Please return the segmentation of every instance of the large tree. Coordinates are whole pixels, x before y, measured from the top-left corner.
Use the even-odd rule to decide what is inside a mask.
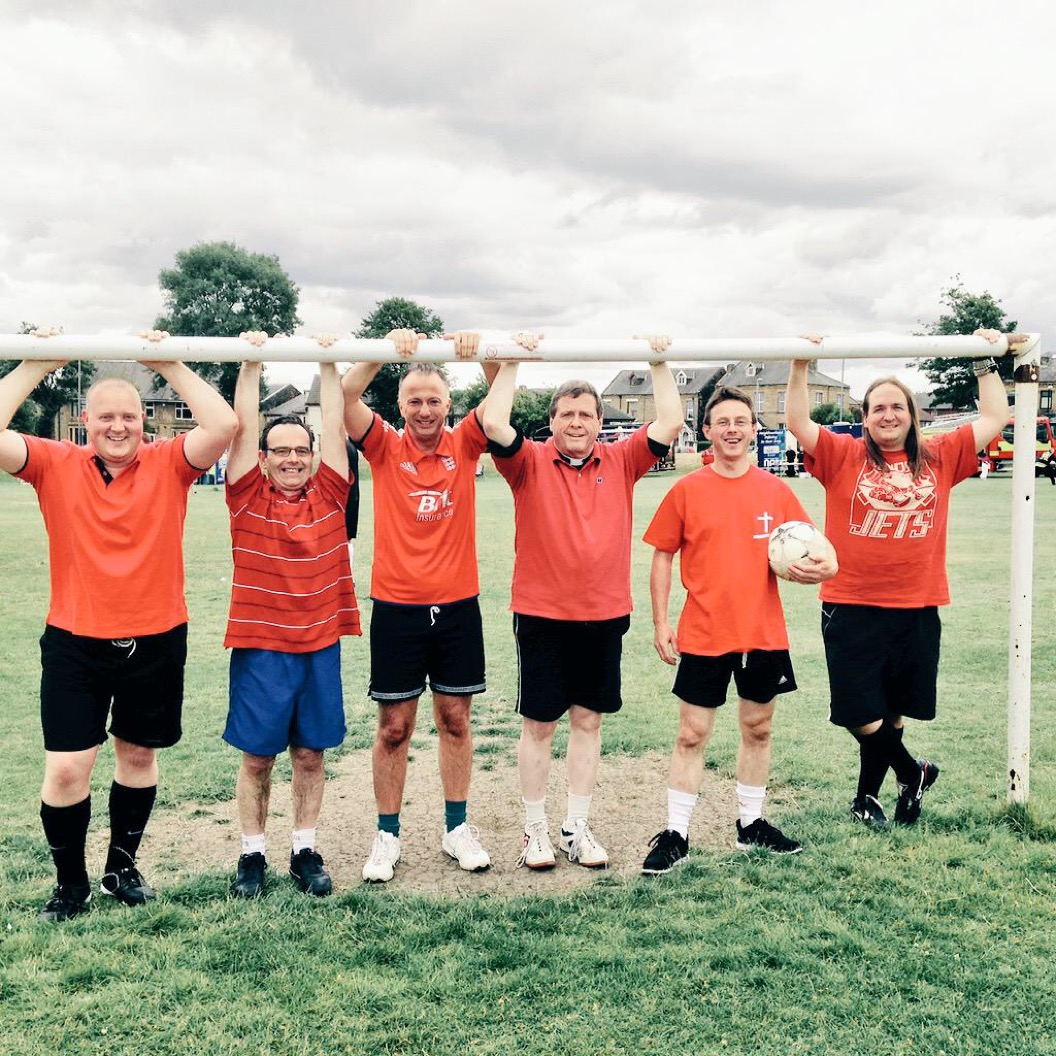
[[[162,270],[158,280],[164,295],[164,313],[155,321],[155,328],[182,335],[231,337],[248,330],[261,330],[272,336],[292,333],[301,322],[297,315],[299,288],[281,266],[276,256],[250,252],[230,242],[201,243],[177,253],[174,267]],[[203,363],[190,364],[196,371],[216,386],[228,401],[232,402],[239,363]]]
[[[374,310],[363,319],[355,336],[361,338],[383,338],[393,329],[407,328],[431,338],[440,337],[445,330],[441,318],[429,309],[411,300],[400,297],[390,297],[376,303]],[[398,406],[398,388],[403,369],[400,364],[391,363],[382,366],[364,397],[366,403],[384,419],[396,425],[400,424],[401,418]]]
[[[1006,333],[1016,332],[1017,322],[1008,318],[999,301],[988,292],[974,294],[967,291],[956,276],[954,285],[941,293],[940,301],[948,310],[934,322],[929,324],[925,332],[932,335],[969,335],[979,328],[990,328]],[[935,404],[950,404],[954,410],[970,410],[975,408],[978,387],[970,359],[926,359],[921,361],[920,367],[934,385],[932,396]],[[1007,381],[1012,379],[1013,365],[1011,357],[1003,357],[999,362],[1000,376]]]
[[[95,364],[89,361],[74,361],[46,376],[37,386],[16,412],[12,419],[9,427],[18,432],[55,439],[56,416],[63,406],[78,402],[78,398],[86,391],[95,372]],[[6,375],[18,365],[18,360],[0,360],[0,376]],[[19,333],[28,334],[38,328],[33,324],[23,322]]]

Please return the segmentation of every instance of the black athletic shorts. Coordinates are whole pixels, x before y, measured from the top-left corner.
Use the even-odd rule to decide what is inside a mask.
[[[478,601],[476,597],[441,605],[403,605],[373,600],[370,630],[371,672],[369,694],[378,703],[394,703],[419,697],[425,691],[427,679],[432,691],[450,695],[466,696],[485,692],[486,686],[482,623]]]
[[[937,607],[902,609],[824,602],[821,609],[821,623],[830,683],[830,722],[851,730],[891,716],[900,715],[922,720],[934,719],[936,712],[936,690],[940,652],[941,624]]]
[[[740,698],[760,704],[769,704],[776,695],[794,691],[797,687],[788,650],[754,650],[747,653],[734,652],[717,656],[681,655],[672,691],[679,699],[700,707],[716,708],[724,704],[730,680],[732,675]]]
[[[514,614],[514,631],[518,649],[519,677],[517,712],[523,716],[541,722],[555,722],[575,704],[599,713],[615,713],[621,709],[621,673],[622,639],[629,628],[630,615],[602,621],[567,621],[520,614]]]
[[[182,624],[160,634],[114,640],[85,637],[48,625],[40,640],[42,672],[41,683],[41,716],[45,750],[60,752],[84,751],[106,742],[106,719],[110,715],[110,734],[132,744],[153,749],[171,746],[180,740],[185,667],[187,652],[187,624]]]

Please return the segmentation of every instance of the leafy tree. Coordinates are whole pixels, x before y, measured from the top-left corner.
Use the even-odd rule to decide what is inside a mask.
[[[956,275],[956,284],[941,293],[940,301],[949,310],[927,327],[925,333],[933,335],[969,335],[979,328],[990,328],[1006,333],[1015,333],[1017,322],[1008,318],[999,301],[988,292],[974,294],[966,291]],[[972,369],[971,361],[962,359],[926,359],[921,361],[920,367],[934,385],[933,402],[937,404],[949,403],[954,410],[969,410],[975,407],[978,388]],[[1011,380],[1014,368],[1011,356],[999,359],[1000,376],[1007,381]]]
[[[458,419],[463,418],[484,400],[488,392],[488,385],[486,379],[482,376],[464,388],[452,390],[452,413]]]
[[[839,422],[856,422],[861,420],[860,412],[856,407],[845,410],[841,409],[837,403],[825,403],[811,408],[810,418],[815,422],[821,425],[829,425]]]
[[[177,253],[174,267],[160,271],[158,280],[164,295],[164,313],[155,322],[155,328],[182,335],[231,337],[247,330],[263,330],[270,336],[292,333],[301,322],[296,313],[299,299],[299,288],[281,266],[276,256],[249,252],[231,242],[200,243]],[[233,398],[239,363],[201,363],[189,364],[203,377],[215,385],[230,403]]]
[[[54,439],[57,414],[64,405],[77,402],[79,395],[86,391],[95,372],[95,364],[88,361],[74,362],[67,364],[43,379],[13,416],[9,428],[19,432]],[[0,365],[0,376],[6,375],[17,366],[20,360],[1,360]],[[37,328],[34,324],[23,322],[19,332],[27,335]]]
[[[510,415],[511,424],[520,429],[525,436],[531,438],[536,431],[549,425],[549,408],[554,389],[535,391],[524,388],[516,390]]]
[[[441,319],[431,310],[408,299],[400,297],[391,297],[377,302],[373,311],[363,319],[355,336],[361,338],[384,338],[392,329],[407,328],[431,338],[441,336],[445,329]],[[404,370],[400,364],[390,363],[382,366],[364,397],[366,403],[387,421],[395,425],[402,421],[398,406],[398,386]]]

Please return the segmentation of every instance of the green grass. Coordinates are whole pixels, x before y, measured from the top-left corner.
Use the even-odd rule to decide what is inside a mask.
[[[51,873],[37,818],[41,744],[37,716],[38,652],[47,596],[46,547],[33,493],[15,482],[0,482],[0,627],[0,722],[4,759],[0,814],[0,1016],[4,1053],[492,1053],[1033,1054],[1056,1053],[1052,953],[1056,940],[1054,675],[1052,594],[1047,588],[1056,548],[1056,489],[1038,487],[1031,805],[1011,810],[1005,804],[1009,483],[968,481],[955,492],[949,560],[954,605],[945,611],[939,721],[912,729],[911,745],[943,761],[943,776],[918,828],[884,834],[867,833],[844,818],[856,769],[852,741],[826,720],[826,684],[814,590],[790,587],[784,592],[800,692],[782,700],[777,716],[772,789],[808,850],[794,860],[709,852],[660,882],[601,878],[591,889],[563,897],[434,899],[359,888],[313,904],[280,884],[259,904],[228,902],[228,875],[207,874],[162,892],[157,904],[136,913],[108,904],[63,927],[43,927],[34,919]],[[184,742],[164,755],[160,805],[231,798],[236,758],[220,739],[226,704],[226,659],[221,643],[230,584],[226,512],[221,491],[205,487],[192,497],[187,533],[188,590],[192,627]],[[490,690],[474,706],[481,765],[511,759],[518,726],[512,710],[516,668],[507,606],[512,557],[512,507],[506,487],[490,468],[479,486],[480,554]],[[604,729],[607,752],[668,751],[675,726],[669,670],[653,653],[647,599],[648,549],[635,542],[633,590],[640,609],[625,644],[625,710]],[[347,641],[343,660],[352,748],[370,744],[374,710],[366,698],[366,642]],[[720,716],[708,765],[732,774],[737,725],[732,710]],[[636,501],[637,538],[672,476],[642,481]],[[368,586],[371,513],[368,493],[356,563],[362,597]],[[808,479],[793,484],[812,515],[822,513],[822,489]],[[109,783],[109,758],[103,757],[94,782],[98,793]]]

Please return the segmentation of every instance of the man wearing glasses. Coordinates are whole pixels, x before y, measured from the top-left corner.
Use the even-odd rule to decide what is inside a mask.
[[[267,424],[257,444],[261,363],[243,362],[234,395],[239,428],[230,451],[226,491],[230,513],[234,567],[231,606],[224,646],[231,648],[228,719],[223,738],[243,753],[235,790],[243,841],[232,893],[249,899],[263,894],[266,868],[265,829],[275,756],[290,749],[293,828],[289,873],[304,893],[316,896],[330,895],[333,884],[315,844],[324,786],[324,750],[341,744],[346,733],[340,672],[340,636],[361,634],[346,538],[344,513],[349,487],[340,378],[334,363],[321,363],[320,403],[322,418],[319,468],[312,473],[313,435],[298,419],[284,416]],[[243,335],[256,344],[265,335]],[[318,338],[325,348],[333,339]]]

